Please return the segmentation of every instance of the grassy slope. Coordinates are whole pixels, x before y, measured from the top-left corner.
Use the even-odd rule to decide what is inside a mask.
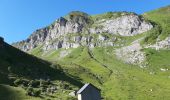
[[[109,70],[101,65],[101,64],[97,62],[92,58],[90,56],[88,53],[88,50],[89,49],[81,47],[83,48],[74,49],[71,54],[70,54],[62,59],[58,60],[58,63],[65,66],[66,70],[71,70],[71,73],[76,75],[80,75],[80,78],[85,82],[89,82],[100,85],[104,80],[103,78],[107,77],[109,73]]]
[[[75,87],[83,85],[81,83],[70,76],[64,73],[63,72],[61,69],[58,69],[58,66],[53,65],[53,66],[48,62],[37,58],[33,56],[27,54],[5,43],[3,47],[0,47],[0,86],[1,84],[0,91],[0,97],[5,99],[2,100],[11,100],[11,98],[14,98],[14,100],[24,100],[28,97],[25,95],[25,91],[19,88],[15,88],[11,86],[7,86],[13,83],[12,82],[11,78],[22,78],[30,80],[34,80],[42,78],[43,79],[48,77],[50,78],[52,82],[56,83],[56,81],[62,81],[66,82],[70,85],[72,85]],[[64,96],[63,97],[63,98],[67,96],[69,94],[67,93],[62,94],[64,93],[61,91],[60,93],[58,90],[58,92],[55,97],[55,98]],[[7,93],[10,93],[7,95],[3,95]],[[35,99],[37,98],[33,98],[31,99]],[[56,96],[59,95],[61,96]]]
[[[113,74],[111,75],[110,80],[110,81],[105,82],[103,87],[104,93],[108,99],[111,98],[115,98],[115,100],[119,99],[124,100],[128,99],[131,100],[145,100],[143,99],[152,100],[160,100],[160,99],[164,100],[168,100],[170,96],[170,84],[169,86],[170,81],[169,78],[170,72],[169,70],[164,72],[159,69],[163,68],[166,69],[170,69],[170,61],[169,63],[170,57],[169,59],[170,54],[169,50],[163,50],[157,51],[150,49],[145,49],[144,52],[146,52],[147,56],[147,61],[148,65],[145,69],[141,69],[137,66],[135,66],[129,65],[117,60],[114,55],[110,55],[115,53],[110,49],[104,49],[98,48],[93,51],[97,59],[106,64],[109,68],[113,70]],[[157,24],[155,28],[152,30],[148,32],[146,32],[146,37],[148,41],[144,42],[150,43],[154,43],[159,36],[159,40],[165,39],[168,35],[169,37],[170,29],[169,31],[170,23],[170,8],[169,6],[153,11],[144,14],[144,17],[153,22]]]
[[[91,50],[90,51],[91,54],[89,54],[89,50],[85,47],[81,47],[81,48],[74,49],[73,48],[71,53],[65,57],[60,59],[55,59],[55,57],[61,53],[59,51],[50,58],[50,60],[53,59],[52,61],[58,64],[62,65],[63,69],[68,73],[73,76],[77,76],[76,78],[84,82],[89,82],[94,84],[100,88],[102,89],[102,95],[109,100],[118,100],[116,99],[125,100],[141,100],[145,99],[150,100],[158,100],[162,99],[167,100],[170,96],[170,88],[169,84],[170,80],[168,79],[169,71],[165,72],[161,72],[160,69],[161,68],[166,65],[169,66],[170,64],[168,61],[169,57],[168,55],[167,57],[168,51],[162,51],[153,53],[149,53],[152,51],[146,50],[144,51],[148,53],[147,59],[148,57],[149,66],[143,69],[142,69],[137,66],[126,64],[121,61],[117,60],[114,54],[114,50],[117,49],[112,47],[104,48],[95,48]],[[161,62],[155,63],[158,61],[160,61],[160,59],[165,62],[163,63],[159,63]],[[98,77],[101,75],[103,78]],[[155,65],[159,65],[155,67],[154,68]],[[155,74],[150,74],[151,72]],[[165,68],[169,68],[170,67],[165,67]]]
[[[0,91],[0,96],[1,100],[40,100],[42,99],[38,98],[27,96],[26,97],[25,92],[22,88],[9,86],[7,85],[0,85],[0,90],[4,90],[2,91]]]
[[[39,48],[35,49],[32,53],[47,60],[59,65],[63,68],[66,73],[68,73],[77,80],[84,82],[84,83],[89,82],[94,84],[102,89],[102,94],[106,100],[168,100],[170,97],[170,84],[169,86],[170,81],[169,79],[170,71],[163,72],[159,70],[162,68],[166,68],[170,69],[170,65],[169,60],[170,54],[168,50],[154,51],[156,50],[145,49],[144,52],[146,51],[148,64],[146,68],[142,69],[137,66],[126,64],[121,61],[117,60],[114,54],[114,48],[110,47],[106,48],[95,48],[89,51],[86,47],[81,47],[76,49],[72,49],[72,52],[64,58],[58,58],[61,50],[48,52],[42,55],[42,52]],[[154,34],[160,30],[152,30],[146,37],[150,39],[148,43],[153,42],[159,37],[163,40],[169,33],[169,19],[170,17],[169,12],[169,8],[164,8],[157,10],[144,14],[145,18],[151,20],[159,25],[161,29],[160,33]],[[127,45],[134,40],[144,36],[149,33],[146,33],[132,38],[126,37],[128,38],[120,37],[120,38],[125,41],[126,45]]]
[[[156,41],[155,40],[159,37],[160,40],[165,39],[168,35],[169,37],[170,31],[170,27],[169,29],[170,25],[170,6],[166,6],[168,7],[161,8],[156,10],[154,10],[150,12],[144,13],[143,16],[147,19],[155,23],[160,27],[156,29],[155,28],[154,32],[150,32],[150,33],[147,38],[145,42],[151,43]]]
[[[105,95],[109,98],[115,98],[115,100],[119,99],[124,100],[128,100],[126,99],[133,100],[142,100],[146,99],[153,100],[159,100],[161,99],[168,100],[170,93],[170,87],[168,84],[170,81],[169,79],[168,81],[168,76],[169,72],[164,72],[168,74],[158,74],[150,75],[150,70],[154,69],[152,68],[141,69],[137,66],[133,66],[128,64],[126,64],[120,61],[115,58],[113,48],[104,49],[100,48],[95,48],[93,52],[97,59],[106,64],[109,68],[113,70],[113,74],[111,75],[110,80],[105,82],[103,88]],[[149,57],[155,60],[159,60],[159,57],[155,58],[153,57],[155,56],[151,56]],[[162,59],[163,60],[170,58],[164,55]],[[163,72],[158,71],[161,73]],[[155,62],[150,62],[153,63]],[[170,64],[170,63],[166,63],[169,64]],[[151,90],[152,88],[152,92]]]

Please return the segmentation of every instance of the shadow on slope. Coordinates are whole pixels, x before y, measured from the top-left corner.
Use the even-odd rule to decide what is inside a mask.
[[[29,79],[44,79],[57,80],[66,81],[72,84],[80,87],[83,84],[78,80],[76,80],[68,75],[67,75],[62,71],[63,70],[58,68],[60,67],[51,64],[51,63],[48,62],[31,55],[25,53],[11,46],[6,43],[4,43],[0,45],[0,77],[2,81],[0,81],[1,83],[5,83],[10,81],[8,80],[7,79],[8,75],[11,75],[17,77],[23,77]]]
[[[22,94],[18,93],[18,91],[13,89],[10,87],[4,85],[0,85],[0,96],[1,100],[21,100],[21,99],[20,95]]]

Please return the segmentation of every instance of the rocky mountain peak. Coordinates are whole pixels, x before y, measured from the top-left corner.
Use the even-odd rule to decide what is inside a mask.
[[[75,48],[81,46],[87,46],[91,47],[100,46],[114,46],[115,37],[112,37],[108,38],[107,35],[101,35],[104,33],[113,35],[128,36],[133,36],[137,34],[140,34],[149,30],[153,28],[152,24],[146,21],[142,17],[137,15],[137,14],[125,12],[119,13],[113,13],[115,12],[104,14],[106,15],[99,15],[103,17],[100,17],[96,18],[87,14],[83,12],[75,11],[73,11],[67,15],[58,19],[52,24],[47,27],[37,30],[27,39],[21,42],[15,43],[12,45],[24,51],[28,51],[33,49],[39,46],[42,46],[44,51],[45,50],[64,48],[68,49],[69,48]]]
[[[65,26],[67,22],[67,20],[65,18],[61,17],[57,20],[57,24],[58,22],[61,26]]]

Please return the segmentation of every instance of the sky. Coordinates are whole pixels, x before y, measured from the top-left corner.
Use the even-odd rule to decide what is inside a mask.
[[[0,36],[4,38],[6,42],[11,43],[23,40],[29,37],[29,35],[37,29],[47,26],[57,19],[58,18],[67,14],[72,11],[81,11],[85,12],[89,14],[99,14],[110,11],[127,11],[134,12],[139,14],[143,14],[145,12],[169,5],[170,5],[170,0],[0,0]]]

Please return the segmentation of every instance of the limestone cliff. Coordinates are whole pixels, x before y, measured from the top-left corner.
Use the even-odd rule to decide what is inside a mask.
[[[43,50],[57,49],[62,48],[76,48],[80,46],[87,46],[91,48],[95,47],[96,46],[114,46],[114,42],[116,41],[116,37],[114,37],[114,35],[125,36],[133,36],[137,34],[140,34],[149,30],[153,28],[152,24],[144,20],[144,18],[136,14],[132,13],[122,12],[118,14],[120,15],[115,17],[115,12],[109,13],[109,18],[104,18],[104,17],[96,19],[95,18],[94,16],[91,16],[85,13],[76,11],[77,12],[72,12],[70,13],[66,16],[58,19],[52,24],[47,27],[40,29],[36,30],[29,38],[23,41],[15,43],[12,45],[24,51],[28,51],[38,46],[43,45]],[[108,35],[113,35],[109,37]]]

